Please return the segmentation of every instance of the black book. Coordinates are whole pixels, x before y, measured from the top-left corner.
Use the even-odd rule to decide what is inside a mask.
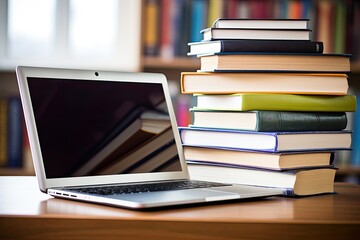
[[[212,53],[229,52],[270,52],[277,53],[281,52],[288,53],[323,53],[323,42],[319,42],[303,40],[245,40],[239,39],[227,40],[223,40],[209,41],[205,41],[188,43],[190,49],[188,55],[196,55]]]

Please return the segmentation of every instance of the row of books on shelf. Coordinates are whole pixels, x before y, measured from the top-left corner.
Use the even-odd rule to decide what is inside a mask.
[[[327,193],[333,193],[333,187],[336,170],[334,158],[338,150],[350,150],[352,146],[352,131],[347,130],[348,120],[346,112],[356,112],[356,96],[348,93],[348,78],[347,74],[350,70],[350,55],[338,54],[309,53],[298,49],[294,51],[289,49],[280,53],[271,48],[266,52],[249,51],[235,52],[204,52],[197,55],[201,62],[201,68],[196,72],[183,72],[181,76],[181,90],[183,94],[189,94],[196,98],[196,103],[190,110],[193,114],[193,122],[187,127],[179,127],[180,135],[184,148],[185,157],[188,163],[191,177],[200,180],[283,188],[285,196],[303,196]],[[257,36],[265,37],[277,32],[276,26],[285,23],[281,28],[285,31],[294,29],[292,20],[282,21],[271,20],[271,25]],[[220,19],[213,22],[214,30],[221,26],[220,22],[233,22],[233,31],[241,28],[235,23],[242,23],[242,19]],[[313,43],[310,39],[294,36],[293,41]],[[248,39],[254,46],[261,45],[260,41]],[[265,19],[259,20],[253,19],[251,24],[262,23]],[[282,44],[277,41],[268,39],[273,45]],[[243,32],[233,39],[236,41],[240,39]],[[209,41],[217,40],[210,36]],[[286,34],[279,40],[285,40]],[[324,45],[323,41],[315,44]],[[207,30],[202,31],[203,36]]]
[[[0,167],[13,168],[25,168],[31,171],[32,167],[32,162],[28,140],[24,124],[21,102],[19,96],[10,96],[12,97],[0,98]]]
[[[147,0],[145,4],[145,26],[144,49],[145,55],[168,58],[187,55],[189,43],[219,39],[218,32],[226,32],[228,37],[239,39],[257,39],[260,31],[275,35],[274,39],[278,36],[285,36],[289,39],[294,39],[293,35],[305,39],[311,39],[325,44],[313,50],[314,44],[302,43],[304,47],[316,52],[323,51],[327,53],[337,53],[352,52],[354,61],[360,58],[360,50],[356,43],[359,42],[359,35],[356,30],[360,27],[360,4],[356,1],[336,1],[324,0],[320,1],[302,0],[285,1],[281,0],[264,1],[260,0],[248,1],[231,0],[227,1],[209,0]],[[312,19],[304,25],[296,25],[291,29],[287,29],[289,24],[276,26],[271,23],[275,19]],[[232,44],[232,47],[237,46],[239,51],[262,51],[269,47],[265,41],[266,46],[256,44],[261,49],[253,49],[254,44],[248,49],[242,44],[253,44],[244,40],[241,44],[237,43]],[[217,18],[236,19],[242,19],[241,24],[234,25],[232,21],[226,21],[226,25],[218,22],[213,26],[213,23]],[[262,19],[263,21],[255,24],[248,19]],[[277,31],[269,31],[268,28],[274,28],[278,27]],[[295,47],[293,51],[302,51]],[[277,45],[280,50],[283,45]],[[203,35],[198,33],[204,31]],[[230,46],[230,42],[225,44]],[[294,44],[298,44],[294,42],[289,44]]]

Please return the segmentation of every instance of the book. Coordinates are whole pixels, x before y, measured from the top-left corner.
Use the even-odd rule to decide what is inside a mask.
[[[194,0],[192,1],[191,2],[191,14],[190,35],[190,41],[194,41],[193,42],[202,40],[201,39],[201,35],[199,33],[203,28],[207,27],[207,16],[206,12],[207,8],[207,2],[202,0]]]
[[[279,52],[294,53],[323,53],[323,43],[321,42],[297,40],[255,40],[233,39],[229,39],[227,40],[216,40],[210,41],[192,42],[188,43],[189,49],[188,55],[199,55],[212,53],[227,52],[270,52],[275,53]]]
[[[8,114],[7,145],[7,149],[8,167],[18,168],[22,166],[23,141],[23,129],[22,110],[21,101],[19,97],[10,97],[8,100]]]
[[[307,29],[272,29],[238,28],[206,28],[201,31],[203,38],[202,40],[208,40],[231,39],[250,39],[283,40],[310,40],[310,36],[311,30]]]
[[[294,73],[265,73],[259,72],[225,73],[197,72],[181,72],[181,91],[185,94],[195,94],[193,93],[208,94],[248,93],[280,93],[324,95],[346,95],[349,87],[348,84],[347,75],[343,74],[324,74]]]
[[[281,53],[274,54],[268,53],[255,53],[234,52],[230,53],[217,53],[205,55],[200,55],[201,67],[200,71],[207,71],[211,72],[226,71],[230,72],[237,71],[265,71],[269,72],[280,71],[311,72],[344,73],[350,72],[350,55],[346,54],[306,54],[304,53],[300,54],[291,53],[293,54]]]
[[[191,127],[216,128],[237,129],[241,130],[262,131],[309,131],[336,131],[345,129],[347,125],[347,117],[345,112],[296,112],[274,111],[213,111],[189,109],[193,114],[193,122]]]
[[[202,110],[230,110],[243,111],[260,110],[283,111],[299,111],[322,112],[354,112],[356,109],[356,99],[355,95],[334,96],[326,95],[310,95],[288,94],[253,93],[241,93],[237,94],[231,94],[195,95],[197,99],[197,104],[192,108]]]
[[[322,151],[327,150],[347,150],[351,149],[351,131],[344,130],[342,131],[307,131],[285,132],[267,132],[247,131],[223,129],[205,128],[200,128],[180,127],[179,130],[181,139],[183,145],[214,148],[238,149],[245,150],[250,150],[270,152],[301,151],[320,150]]]
[[[8,102],[6,98],[1,98],[0,101],[0,167],[5,167],[7,164],[7,140],[8,120]]]
[[[208,3],[208,8],[207,17],[208,21],[207,25],[210,26],[217,20],[215,19],[221,18],[223,14],[225,5],[225,3],[224,1],[214,0],[209,0]]]
[[[213,28],[255,28],[255,29],[259,28],[272,29],[308,29],[308,25],[309,19],[260,19],[238,18],[218,18],[213,24]]]
[[[266,169],[281,170],[310,167],[328,166],[333,163],[334,155],[330,152],[300,152],[278,153],[273,153],[250,151],[240,151],[224,149],[219,149],[200,147],[184,146],[184,155],[188,163],[193,163],[197,162],[205,164],[209,163],[222,164],[227,164],[231,166],[261,168]]]
[[[243,168],[237,168],[218,165],[188,164],[189,174],[192,179],[208,181],[213,181],[226,183],[239,184],[258,186],[280,188],[284,190],[282,195],[291,197],[300,196],[305,196],[328,193],[334,193],[334,181],[336,170],[336,168],[331,167],[325,168],[305,169],[299,170],[277,171]]]
[[[144,51],[146,55],[158,55],[159,53],[159,43],[160,41],[158,36],[160,31],[160,26],[159,22],[160,18],[159,16],[160,10],[160,4],[159,0],[146,0],[145,9],[146,19],[145,23],[146,23],[145,31],[144,44]]]

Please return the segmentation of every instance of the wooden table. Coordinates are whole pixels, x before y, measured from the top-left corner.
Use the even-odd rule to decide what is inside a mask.
[[[39,191],[35,177],[0,177],[0,239],[148,239],[202,239],[206,240],[219,239],[336,239],[360,239],[360,186],[354,184],[340,183],[335,183],[336,194],[331,194],[294,199],[281,197],[274,197],[256,200],[196,206],[140,212],[129,210],[53,198]]]

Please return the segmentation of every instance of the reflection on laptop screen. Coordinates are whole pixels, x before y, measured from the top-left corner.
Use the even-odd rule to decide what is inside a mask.
[[[38,78],[28,78],[28,83],[40,144],[46,174],[46,178],[60,178],[64,177],[156,172],[175,171],[182,171],[167,109],[162,85],[158,83],[144,83],[54,79]]]

